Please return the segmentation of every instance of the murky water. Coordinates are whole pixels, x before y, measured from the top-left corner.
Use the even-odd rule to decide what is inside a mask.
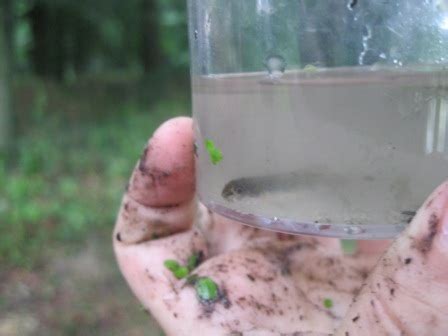
[[[313,71],[289,72],[278,78],[273,78],[261,73],[226,75],[193,79],[194,112],[198,146],[198,188],[201,199],[214,209],[231,217],[276,230],[338,236],[379,237],[393,236],[407,223],[429,193],[448,176],[448,72],[443,70],[431,71],[419,69],[394,71],[340,70],[314,70]],[[204,144],[205,139],[211,140],[224,157],[219,163],[212,164]]]

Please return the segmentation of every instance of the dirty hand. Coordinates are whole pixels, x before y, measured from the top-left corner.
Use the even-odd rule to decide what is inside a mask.
[[[209,212],[195,200],[194,188],[195,182],[192,126],[190,118],[176,118],[165,123],[154,134],[135,169],[124,197],[114,232],[114,246],[120,269],[136,296],[157,320],[168,335],[378,335],[448,335],[448,183],[441,185],[428,199],[419,211],[407,230],[393,243],[368,241],[360,243],[354,256],[344,255],[338,240],[285,235],[254,229]]]

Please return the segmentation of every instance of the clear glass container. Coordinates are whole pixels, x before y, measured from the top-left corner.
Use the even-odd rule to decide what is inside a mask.
[[[392,238],[407,225],[428,194],[448,177],[448,1],[424,0],[189,0],[189,19],[193,105],[197,148],[198,195],[205,205],[220,214],[260,228],[291,233],[359,239]]]

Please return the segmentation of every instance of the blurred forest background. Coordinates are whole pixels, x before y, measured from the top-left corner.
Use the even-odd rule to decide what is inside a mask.
[[[116,267],[111,248],[111,232],[125,183],[148,137],[162,121],[179,114],[190,114],[189,98],[187,22],[185,1],[179,0],[0,0],[0,335],[161,335],[127,288]]]

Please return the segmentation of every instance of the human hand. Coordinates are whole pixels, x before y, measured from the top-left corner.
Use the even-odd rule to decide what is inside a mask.
[[[448,335],[448,182],[437,188],[420,209],[411,224],[393,243],[374,241],[359,242],[355,255],[345,255],[337,239],[285,235],[248,227],[210,212],[195,199],[194,189],[195,183],[192,125],[190,119],[182,117],[170,120],[159,127],[150,141],[134,171],[121,205],[114,232],[114,248],[120,268],[129,285],[144,307],[148,309],[168,335],[399,335]]]

